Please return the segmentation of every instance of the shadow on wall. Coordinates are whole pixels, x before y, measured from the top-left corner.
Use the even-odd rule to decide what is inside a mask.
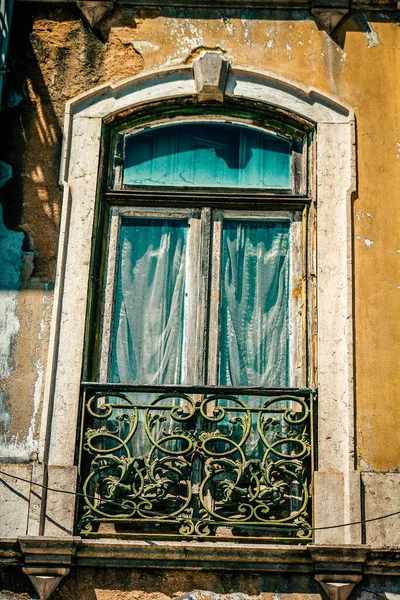
[[[17,105],[13,102],[6,104],[0,115],[0,160],[7,166],[3,167],[3,176],[0,185],[0,201],[3,206],[4,224],[11,230],[25,233],[22,250],[26,252],[35,251],[35,262],[33,276],[36,282],[52,282],[54,278],[61,192],[58,183],[58,168],[60,157],[62,132],[50,97],[31,41],[32,23],[32,15],[20,10],[17,5],[14,23],[14,29],[11,38],[9,67],[10,71],[7,81],[6,98],[17,98],[21,100]],[[12,170],[12,178],[9,177],[10,166]],[[4,255],[0,254],[2,260]]]
[[[16,336],[22,329],[33,326],[29,316],[33,308],[23,309],[24,323],[18,310],[18,294],[20,290],[50,289],[54,280],[59,208],[62,194],[58,184],[58,167],[61,144],[61,130],[36,58],[30,39],[32,27],[32,15],[26,16],[17,7],[14,22],[14,28],[9,57],[10,72],[7,79],[4,107],[0,114],[0,295],[0,439],[1,455],[13,456],[22,450],[10,433],[12,429],[16,432],[22,423],[14,423],[8,388],[13,377],[30,378],[25,367],[24,373],[18,373],[18,365],[26,364],[16,354]],[[25,409],[27,413],[31,411],[31,399],[27,399]]]
[[[24,253],[22,249],[24,237],[24,233],[9,230],[4,224],[2,215],[3,211],[0,204],[0,259],[1,263],[0,276],[0,380],[6,380],[10,375],[12,370],[11,359],[13,341],[19,330],[19,321],[16,313],[17,295],[21,285],[21,277]],[[10,420],[9,408],[3,390],[0,389],[0,436],[5,436]]]

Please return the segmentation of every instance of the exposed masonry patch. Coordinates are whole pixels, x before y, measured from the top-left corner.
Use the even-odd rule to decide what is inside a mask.
[[[363,471],[369,471],[369,472],[373,471],[373,469],[371,465],[363,458],[361,458],[359,462],[360,462],[360,465]]]
[[[7,229],[3,222],[2,215],[2,208],[0,205],[0,256],[2,256],[2,267],[0,273],[0,380],[7,379],[11,373],[12,369],[12,365],[10,359],[13,341],[19,330],[19,321],[16,312],[17,296],[21,283],[21,270],[23,262],[23,257],[22,246],[24,235],[22,232],[17,232]],[[0,389],[0,430],[8,426],[10,419],[9,410],[4,392]]]
[[[27,278],[26,269],[29,273],[33,270],[30,264],[32,258],[31,253],[24,253],[22,247],[25,233],[10,230],[4,225],[2,217],[2,208],[0,205],[0,256],[2,256],[2,267],[0,271],[0,380],[7,380],[13,371],[12,352],[12,346],[20,328],[20,324],[17,314],[17,297],[23,280]],[[44,370],[42,363],[38,360],[35,365],[37,370],[37,377],[34,392],[34,408],[29,430],[26,439],[22,440],[17,436],[10,437],[5,434],[11,419],[10,409],[7,397],[0,384],[0,456],[17,459],[27,459],[34,446],[35,420],[40,403],[41,391],[43,382]]]
[[[44,374],[44,368],[41,360],[36,360],[35,365],[37,372],[37,377],[35,382],[34,391],[34,404],[32,416],[30,425],[27,437],[26,444],[29,450],[36,450],[34,436],[35,432],[36,416],[40,406],[41,395],[42,391]]]
[[[170,31],[169,32],[172,39],[175,38],[177,43],[176,45],[175,56],[170,57],[175,60],[179,57],[189,54],[193,47],[205,46],[204,34],[202,30],[198,27],[189,19],[179,19],[173,18],[169,24]]]
[[[362,237],[357,235],[357,239],[358,239],[366,244],[365,245],[369,248],[375,243],[374,241],[367,238]]]
[[[36,370],[36,379],[34,387],[33,400],[33,409],[30,421],[30,425],[26,436],[23,440],[17,435],[11,436],[6,436],[3,432],[0,436],[0,456],[10,459],[26,461],[32,453],[38,451],[38,443],[35,437],[36,429],[37,425],[36,420],[40,406],[42,395],[44,379],[44,367],[41,359],[37,359],[33,364]],[[43,317],[40,324],[38,339],[39,343],[42,340],[49,317],[49,310],[51,310],[51,302],[46,295],[47,287],[42,299],[43,307]],[[2,408],[1,403],[0,406],[0,415]],[[0,600],[2,599],[0,594]]]
[[[397,288],[395,289],[400,289],[400,285],[398,285],[388,282],[383,282],[384,284],[389,286],[392,287]]]
[[[135,50],[139,52],[142,56],[143,52],[149,51],[152,52],[160,50],[160,47],[157,45],[147,41],[133,41],[132,44]]]
[[[368,218],[372,218],[372,214],[368,213],[370,212],[364,213],[360,213],[356,212],[355,215],[356,220],[360,220],[366,217]]]
[[[358,12],[353,15],[353,17],[356,23],[364,36],[368,41],[368,48],[372,48],[380,44],[377,32],[373,29],[365,13],[363,12]]]
[[[340,47],[336,47],[336,51],[341,55],[340,57],[340,61],[343,62],[346,60],[347,56],[346,52],[341,48]]]

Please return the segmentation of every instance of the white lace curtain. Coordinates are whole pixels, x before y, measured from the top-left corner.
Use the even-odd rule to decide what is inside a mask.
[[[289,312],[288,299],[289,251],[289,223],[272,221],[247,221],[226,220],[224,224],[221,287],[220,340],[220,385],[276,387],[289,385],[288,342]]]
[[[132,219],[125,219],[121,227],[119,267],[115,309],[114,336],[111,363],[111,381],[150,384],[174,384],[181,383],[185,293],[185,272],[187,233],[188,225],[184,220],[162,219]]]
[[[185,220],[125,218],[121,228],[119,267],[115,309],[114,335],[111,362],[111,381],[132,382],[147,384],[176,384],[182,382],[182,368],[184,343],[185,281],[188,224]],[[288,385],[289,360],[288,353],[289,308],[288,303],[289,251],[289,222],[264,220],[242,221],[226,219],[224,223],[222,249],[220,326],[219,384],[274,387]]]

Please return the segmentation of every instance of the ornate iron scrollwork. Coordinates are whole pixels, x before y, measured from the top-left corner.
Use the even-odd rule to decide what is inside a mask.
[[[111,522],[126,535],[176,536],[261,538],[277,541],[307,541],[311,540],[310,491],[312,471],[312,420],[311,409],[312,393],[307,390],[230,390],[199,388],[176,389],[171,386],[149,387],[92,384],[83,387],[86,424],[82,449],[82,489],[84,497],[78,529],[81,535],[95,535],[98,523]]]

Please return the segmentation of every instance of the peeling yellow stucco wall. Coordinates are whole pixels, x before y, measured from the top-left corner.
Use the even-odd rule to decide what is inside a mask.
[[[61,197],[57,181],[65,101],[99,84],[132,76],[145,70],[190,63],[204,49],[220,50],[232,64],[267,71],[334,96],[354,109],[357,121],[357,153],[358,191],[353,203],[354,219],[355,357],[356,375],[357,459],[361,469],[400,470],[400,422],[397,396],[399,387],[400,307],[400,93],[399,85],[400,25],[391,12],[358,13],[346,19],[332,38],[315,23],[306,12],[159,8],[141,10],[120,6],[101,22],[94,33],[86,26],[75,9],[42,7],[31,16],[31,10],[19,4],[17,12],[24,42],[12,50],[24,85],[25,99],[13,124],[18,134],[4,147],[14,163],[14,181],[5,186],[3,196],[5,212],[11,222],[16,196],[20,205],[19,226],[28,234],[35,257],[34,281],[48,284],[53,282]],[[21,418],[17,404],[21,400],[19,390],[32,399],[37,375],[28,376],[35,361],[42,360],[47,350],[44,338],[39,338],[44,309],[35,290],[27,285],[19,295],[17,311],[21,330],[29,329],[14,346],[14,369],[7,385],[14,431],[27,436],[31,416]],[[35,404],[30,400],[28,414],[32,416]],[[33,347],[37,358],[28,357]],[[44,317],[48,326],[49,310]]]

